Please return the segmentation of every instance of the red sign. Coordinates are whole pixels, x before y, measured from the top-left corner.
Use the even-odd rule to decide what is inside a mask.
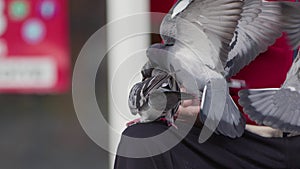
[[[0,0],[0,92],[11,93],[59,93],[64,92],[69,89],[70,83],[70,71],[69,34],[68,30],[67,0]]]

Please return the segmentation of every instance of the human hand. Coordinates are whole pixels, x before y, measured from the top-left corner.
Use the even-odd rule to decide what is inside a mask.
[[[200,107],[201,102],[200,99],[195,99],[191,100],[185,100],[181,102],[181,105],[180,105],[176,114],[177,118],[176,120],[184,122],[195,122],[194,125],[199,127],[203,126],[202,125],[199,119]],[[184,92],[186,91],[185,88],[181,88],[181,91]],[[195,120],[196,118],[196,122]]]

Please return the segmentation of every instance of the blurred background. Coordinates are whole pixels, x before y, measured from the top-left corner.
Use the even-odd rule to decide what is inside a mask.
[[[72,72],[77,57],[86,41],[99,29],[107,23],[108,8],[105,0],[96,0],[90,1],[80,0],[0,0],[0,169],[94,169],[98,168],[103,169],[109,169],[109,153],[94,143],[85,133],[79,123],[73,106],[71,88]],[[97,75],[96,86],[96,93],[99,105],[105,116],[109,116],[108,91],[108,85],[107,81],[109,68],[105,59]],[[167,12],[174,0],[153,0],[149,1],[145,0],[149,11],[158,12]],[[160,20],[152,19],[151,27],[159,28]],[[161,41],[158,35],[151,35],[151,43]],[[134,0],[128,0],[133,4]]]

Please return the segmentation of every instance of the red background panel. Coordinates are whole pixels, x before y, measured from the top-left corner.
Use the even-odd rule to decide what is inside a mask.
[[[18,58],[22,59],[31,58],[41,58],[45,57],[53,60],[56,68],[56,78],[52,86],[46,87],[20,87],[22,88],[10,87],[0,88],[0,92],[27,93],[61,93],[67,91],[70,86],[70,55],[69,46],[68,5],[67,0],[5,0],[5,6],[4,15],[7,21],[7,28],[4,34],[0,38],[7,42],[7,53],[1,56],[0,63],[2,59]],[[24,33],[22,33],[24,26],[31,20],[38,21],[44,29],[44,35],[42,39],[36,42],[30,43],[24,39]],[[16,2],[21,2],[27,4],[28,13],[21,19],[15,19],[11,14],[11,5]],[[49,17],[44,17],[41,13],[41,5],[46,2],[51,2],[54,6],[54,13]]]

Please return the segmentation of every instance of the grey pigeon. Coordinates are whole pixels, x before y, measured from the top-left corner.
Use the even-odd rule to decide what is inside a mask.
[[[149,67],[151,65],[145,65],[143,69],[142,68],[143,81],[135,84],[132,88],[129,95],[128,103],[130,110],[133,115],[139,114],[141,117],[128,123],[127,125],[131,125],[137,123],[145,123],[154,121],[160,118],[163,118],[167,121],[168,125],[174,125],[174,116],[182,100],[188,100],[193,99],[196,97],[187,93],[181,92],[179,87],[172,75],[160,70]]]
[[[283,19],[283,15],[282,11],[285,6],[278,2],[266,2],[258,0],[182,0],[176,3],[171,10],[165,17],[161,26],[161,35],[165,43],[163,44],[154,44],[148,49],[147,54],[149,61],[164,70],[171,72],[175,70],[175,77],[178,82],[187,88],[188,93],[194,93],[203,92],[201,104],[201,108],[200,119],[208,129],[233,138],[241,136],[243,133],[246,121],[229,95],[227,80],[245,66],[255,59],[256,56],[263,52],[280,37],[285,27],[281,23]],[[210,133],[201,133],[200,138],[204,140],[210,136]]]
[[[189,1],[189,5],[181,11],[176,11],[177,15],[172,14],[172,11],[167,15],[162,24],[161,29],[162,38],[165,40],[166,44],[155,44],[148,49],[147,55],[151,63],[157,64],[161,68],[168,71],[175,70],[175,77],[182,85],[186,87],[188,93],[194,93],[203,92],[201,111],[201,121],[211,130],[217,128],[217,132],[233,138],[241,136],[244,130],[245,122],[238,109],[230,97],[226,79],[224,77],[224,68],[227,58],[229,50],[229,45],[234,36],[234,32],[240,19],[243,6],[243,2],[239,0],[195,0]],[[170,41],[174,44],[167,44],[171,37],[176,40]],[[205,140],[209,135],[201,136]],[[176,9],[175,5],[172,9]]]
[[[281,88],[254,89],[245,90],[241,90],[239,93],[240,98],[239,103],[244,107],[244,112],[248,114],[250,118],[258,123],[276,128],[286,132],[300,132],[300,52],[292,64],[285,81]]]

